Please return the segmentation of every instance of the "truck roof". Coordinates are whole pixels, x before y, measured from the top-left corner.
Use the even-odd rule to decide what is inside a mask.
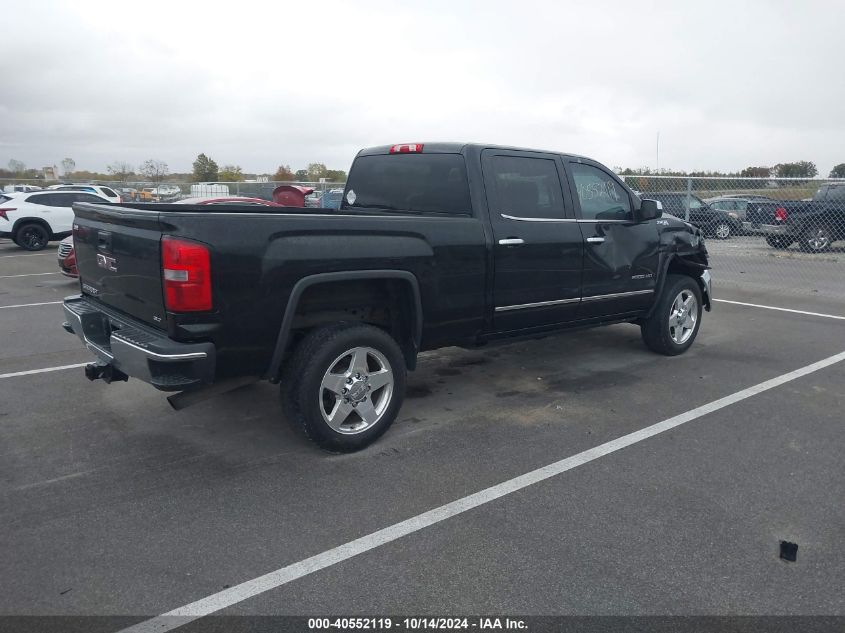
[[[422,145],[424,149],[422,153],[461,153],[467,148],[472,148],[480,150],[492,149],[544,153],[551,153],[565,156],[569,158],[590,160],[588,157],[567,153],[550,150],[536,149],[492,144],[474,143],[450,142],[423,142],[418,144]],[[390,153],[391,148],[397,144],[377,146],[363,149],[358,152],[358,156],[380,155]]]

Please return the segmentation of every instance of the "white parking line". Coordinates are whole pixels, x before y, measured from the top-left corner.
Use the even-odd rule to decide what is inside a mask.
[[[525,488],[662,433],[756,395],[845,360],[845,350],[820,361],[758,384],[590,449],[511,479],[310,557],[221,591],[125,629],[119,633],[160,633],[177,627],[356,556]]]
[[[4,275],[0,276],[0,278],[12,278],[23,277],[38,276],[51,275],[62,274],[58,271],[54,272],[38,273],[26,274],[8,275]]]
[[[0,309],[20,308],[27,307],[31,307],[38,306],[60,304],[64,301],[52,301],[50,302],[45,302],[25,304],[21,304],[5,306],[0,306]]]
[[[49,255],[56,257],[58,253],[54,250],[50,251],[46,253],[21,254],[15,255],[4,255],[0,256],[0,258],[10,258],[25,257],[29,257]]]
[[[841,316],[828,314],[805,311],[785,308],[772,306],[749,303],[722,299],[714,299],[714,301],[719,302],[750,307],[753,307],[786,312],[827,318],[839,320],[845,320],[845,316]]]
[[[70,365],[60,366],[38,369],[2,374],[0,374],[0,379],[44,373],[76,368],[83,367],[89,363],[81,363]]]

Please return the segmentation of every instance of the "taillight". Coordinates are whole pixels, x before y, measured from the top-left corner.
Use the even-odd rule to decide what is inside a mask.
[[[391,147],[389,151],[390,154],[399,153],[421,153],[423,150],[423,144],[398,144]]]
[[[181,312],[209,311],[212,307],[210,256],[208,248],[201,244],[164,236],[161,241],[162,251],[162,271],[164,283],[165,306],[170,312]]]
[[[0,208],[0,217],[8,221],[8,219],[7,212],[16,210],[14,209],[16,208]]]
[[[778,207],[775,211],[775,220],[781,222],[786,222],[788,214],[784,207]]]

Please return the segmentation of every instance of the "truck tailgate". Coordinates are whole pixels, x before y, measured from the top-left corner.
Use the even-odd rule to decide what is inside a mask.
[[[746,214],[746,221],[751,223],[753,226],[768,225],[775,223],[775,211],[778,205],[776,202],[761,202],[753,201],[748,203]]]
[[[165,328],[165,311],[161,267],[161,247],[162,227],[158,211],[83,203],[76,203],[74,207],[74,242],[77,262],[83,294],[158,328]]]

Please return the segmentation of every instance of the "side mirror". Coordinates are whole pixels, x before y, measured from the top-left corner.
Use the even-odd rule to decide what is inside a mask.
[[[643,199],[641,205],[639,212],[639,220],[646,221],[656,219],[662,217],[663,211],[663,207],[660,201],[649,199]]]

